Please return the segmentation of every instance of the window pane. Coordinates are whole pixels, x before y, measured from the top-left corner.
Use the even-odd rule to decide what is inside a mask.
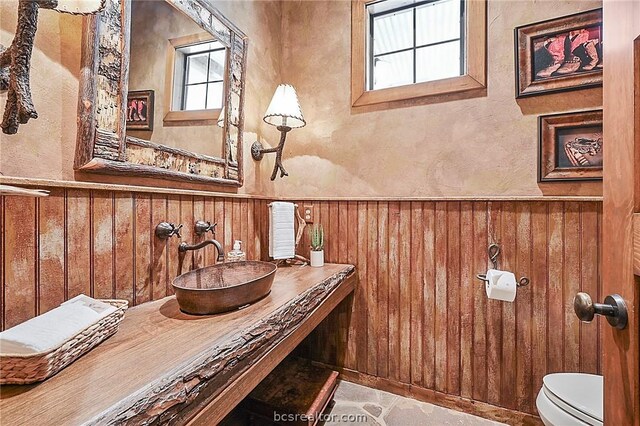
[[[206,95],[207,84],[199,84],[192,86],[186,86],[185,91],[185,110],[198,110],[205,109]]]
[[[207,69],[208,53],[200,54],[187,57],[187,84],[190,84],[206,82],[207,76]]]
[[[413,51],[407,51],[394,54],[385,55],[374,59],[374,89],[396,86],[413,83]]]
[[[373,19],[374,49],[374,53],[377,54],[385,53],[411,47],[413,46],[413,10],[410,9],[400,12],[382,16]]]
[[[460,8],[461,4],[460,0],[446,0],[429,4],[416,8],[416,42],[417,46],[435,43],[447,40],[456,39],[460,38]]]
[[[416,76],[417,82],[421,82],[437,80],[461,75],[460,64],[460,41],[456,41],[422,48],[416,50]]]
[[[223,82],[217,83],[209,83],[208,86],[207,104],[206,108],[209,109],[222,108],[223,88]]]
[[[224,79],[225,60],[226,54],[225,50],[218,50],[210,53],[209,76],[209,81],[222,80]]]

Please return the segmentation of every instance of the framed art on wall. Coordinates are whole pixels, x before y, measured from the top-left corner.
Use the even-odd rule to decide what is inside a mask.
[[[602,85],[603,54],[602,25],[602,8],[590,11],[518,27],[515,30],[516,56],[516,94],[518,98],[529,96]]]
[[[539,120],[539,182],[587,180],[602,180],[603,166],[603,117],[602,110],[595,110],[540,116]]]
[[[145,91],[132,91],[128,92],[126,110],[126,126],[127,130],[153,130],[154,106],[154,90],[147,90]]]

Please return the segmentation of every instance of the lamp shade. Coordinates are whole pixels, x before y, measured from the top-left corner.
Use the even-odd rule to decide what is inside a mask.
[[[288,84],[280,84],[277,88],[263,119],[267,123],[276,126],[284,126],[292,128],[297,128],[305,126],[306,122],[304,118],[299,104],[297,95],[294,87]]]

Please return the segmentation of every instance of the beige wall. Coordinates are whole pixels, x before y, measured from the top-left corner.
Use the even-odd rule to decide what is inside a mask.
[[[373,112],[353,113],[350,107],[350,1],[286,1],[283,6],[284,27],[283,78],[296,86],[308,126],[290,132],[283,163],[291,176],[272,185],[274,195],[319,196],[438,196],[483,195],[598,194],[601,190],[598,184],[558,184],[542,187],[537,184],[537,115],[601,106],[601,89],[537,97],[519,103],[515,99],[513,30],[516,26],[599,7],[601,1],[517,1],[489,0],[488,5],[488,89],[486,97]]]
[[[39,14],[38,27],[32,61],[31,82],[34,101],[40,118],[20,127],[17,135],[0,135],[0,171],[6,176],[70,180],[85,180],[121,183],[135,183],[186,188],[190,186],[176,182],[82,174],[78,176],[73,170],[77,126],[76,122],[82,29],[82,18],[43,9]],[[267,125],[261,120],[280,78],[281,50],[281,3],[277,1],[213,1],[214,5],[249,37],[248,69],[247,74],[245,108],[245,138],[247,149]],[[6,46],[10,44],[15,30],[17,15],[17,0],[0,0],[0,43]],[[246,152],[244,161],[248,166],[247,185],[239,191],[253,193],[264,190],[260,185],[254,185],[250,154]],[[268,133],[266,142],[277,143],[278,134]],[[7,93],[1,93],[0,100],[3,112]],[[226,189],[201,186],[197,189]]]
[[[317,1],[214,1],[215,5],[250,37],[250,44],[245,113],[246,130],[244,147],[245,185],[239,192],[265,195],[308,196],[419,196],[581,194],[600,194],[598,183],[538,185],[536,176],[537,148],[537,115],[601,106],[601,89],[594,89],[515,101],[514,90],[513,28],[519,25],[599,7],[600,0],[562,1],[514,1],[490,0],[488,8],[488,89],[486,97],[373,112],[353,113],[350,106],[350,4],[347,0]],[[6,175],[72,180],[76,130],[75,124],[80,53],[81,18],[42,10],[33,58],[32,87],[40,118],[22,127],[16,136],[3,135],[0,147],[0,170]],[[296,85],[308,126],[289,133],[283,163],[291,176],[269,182],[274,155],[267,156],[261,163],[253,163],[248,148],[258,136],[272,144],[277,143],[278,136],[276,129],[263,123],[261,119],[275,87],[282,80]],[[15,27],[16,0],[0,2],[0,43],[9,44]],[[130,183],[130,178],[93,177],[84,175],[76,178]]]

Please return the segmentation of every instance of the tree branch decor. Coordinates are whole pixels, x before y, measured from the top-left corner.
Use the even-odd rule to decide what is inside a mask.
[[[0,44],[0,90],[8,90],[8,95],[2,122],[0,126],[5,134],[16,134],[20,124],[26,124],[31,118],[36,119],[38,115],[32,100],[30,85],[30,64],[35,36],[37,28],[38,9],[53,9],[59,12],[80,15],[97,13],[104,8],[105,0],[100,0],[99,6],[87,11],[67,10],[64,0],[19,0],[18,7],[18,19],[16,33],[11,44],[7,49]],[[86,4],[95,2],[90,1]]]

